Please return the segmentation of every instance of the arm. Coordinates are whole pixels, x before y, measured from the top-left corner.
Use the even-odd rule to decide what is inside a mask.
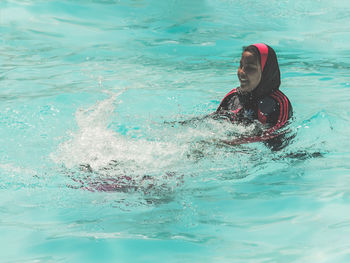
[[[243,137],[232,140],[223,140],[222,142],[229,145],[237,145],[250,143],[257,142],[262,142],[270,140],[286,133],[288,132],[286,131],[282,131],[284,132],[270,134],[266,132],[265,132],[260,136],[247,137]]]
[[[241,109],[242,108],[239,104],[238,106],[239,100],[236,101],[236,105],[229,105],[230,100],[237,94],[237,89],[235,88],[225,95],[225,96],[220,103],[220,104],[215,112],[199,117],[194,117],[187,120],[182,121],[178,121],[166,122],[164,123],[174,125],[179,124],[183,125],[192,124],[198,121],[200,121],[211,118],[214,119],[221,119],[225,118],[233,122],[235,118],[238,113]],[[229,109],[229,107],[233,107],[233,109]]]
[[[199,122],[205,120],[209,118],[213,118],[215,116],[215,112],[203,116],[199,116],[193,117],[189,119],[185,120],[173,121],[164,121],[165,124],[169,124],[173,126],[178,125],[176,124],[184,125],[193,124],[197,122]]]

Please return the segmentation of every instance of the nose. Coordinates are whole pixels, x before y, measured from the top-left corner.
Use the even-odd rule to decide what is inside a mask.
[[[243,68],[241,67],[239,67],[237,73],[239,77],[241,77],[245,76],[245,72]]]

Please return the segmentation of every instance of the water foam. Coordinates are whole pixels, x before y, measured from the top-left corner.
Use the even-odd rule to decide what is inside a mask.
[[[57,151],[50,156],[57,163],[61,163],[69,169],[81,165],[88,165],[93,170],[99,170],[108,167],[112,162],[114,165],[114,172],[130,173],[135,172],[151,173],[155,170],[159,171],[166,168],[174,166],[186,150],[186,146],[177,145],[173,142],[151,141],[144,139],[134,139],[120,134],[108,128],[108,125],[118,103],[116,103],[117,99],[123,93],[112,94],[109,98],[99,102],[87,109],[79,109],[76,113],[76,119],[79,129],[75,132],[71,132],[71,139],[60,144]]]

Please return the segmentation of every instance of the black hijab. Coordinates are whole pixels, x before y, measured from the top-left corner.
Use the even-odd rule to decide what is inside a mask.
[[[244,49],[244,53],[246,51],[253,53],[258,59],[261,65],[262,73],[260,82],[256,88],[252,91],[251,95],[251,99],[256,100],[260,99],[266,96],[279,89],[280,83],[280,72],[276,54],[274,50],[269,46],[260,42],[259,44],[254,44],[249,46]]]

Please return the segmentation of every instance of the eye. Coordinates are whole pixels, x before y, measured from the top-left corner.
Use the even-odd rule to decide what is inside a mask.
[[[245,67],[245,71],[247,71],[252,72],[256,70],[256,67],[255,67],[251,65],[246,65]]]

